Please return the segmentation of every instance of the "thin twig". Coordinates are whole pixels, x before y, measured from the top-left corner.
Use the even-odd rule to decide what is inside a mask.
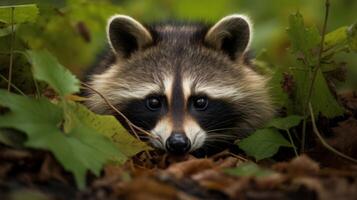
[[[305,104],[304,105],[304,115],[302,135],[301,152],[304,152],[305,150],[306,130],[306,123],[308,116],[308,111],[307,113],[308,105],[310,103],[313,90],[315,81],[317,76],[317,74],[321,67],[321,59],[323,51],[324,45],[325,36],[327,27],[327,23],[329,14],[330,2],[331,1],[327,0],[325,2],[325,14],[323,26],[321,34],[320,48],[319,48],[317,65],[316,66],[313,72],[313,75],[312,75],[308,93]],[[312,119],[315,116],[311,116]]]
[[[337,150],[328,144],[322,136],[318,130],[317,126],[316,125],[314,117],[310,118],[312,119],[313,130],[314,132],[317,136],[325,148],[326,148],[337,155],[343,158],[352,162],[357,163],[357,159],[351,158],[353,157],[348,156]],[[311,103],[309,103],[309,108],[311,117],[312,116],[314,116],[313,109]]]
[[[14,27],[14,12],[15,8],[13,7],[11,7],[11,32],[10,49],[10,56],[8,78],[8,85],[7,89],[10,93],[11,89],[12,74],[13,62],[13,57],[14,41],[15,36]]]
[[[16,91],[20,93],[21,95],[26,96],[26,94],[20,90],[17,86],[12,83],[10,84],[12,88],[13,87]],[[0,74],[0,78],[7,82],[8,84],[9,82],[8,78],[7,80],[5,76],[4,78],[4,76]]]
[[[300,156],[299,155],[297,151],[297,149],[295,145],[290,132],[289,129],[286,129],[286,131],[288,135],[291,145],[292,144],[294,152],[296,157]]]
[[[98,91],[89,85],[83,82],[80,83],[85,86],[85,88],[89,89],[97,94],[105,101],[107,105],[111,108],[124,119],[129,126],[129,127],[137,139],[140,140],[140,138],[136,131],[134,130],[136,129],[155,139],[157,139],[159,138],[153,135],[149,132],[139,127],[134,124],[121,112],[113,105],[112,105],[106,97]],[[144,151],[148,158],[150,159],[152,158],[149,151],[147,150]]]
[[[146,131],[132,123],[127,117],[114,106],[113,106],[105,96],[98,91],[94,89],[94,88],[83,82],[80,83],[85,86],[87,88],[91,90],[97,94],[104,100],[106,104],[123,118],[128,124],[131,129],[134,133],[137,138],[139,139],[139,137],[134,129],[138,130],[146,134],[151,137],[155,138],[152,134],[147,131]]]

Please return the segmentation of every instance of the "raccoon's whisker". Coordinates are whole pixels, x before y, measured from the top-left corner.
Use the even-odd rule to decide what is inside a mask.
[[[223,140],[206,140],[208,141],[204,144],[216,143],[219,142],[217,143],[231,144],[233,143],[231,141]],[[217,146],[212,145],[215,147]]]
[[[225,120],[213,123],[210,123],[208,127],[207,128],[208,130],[213,128],[216,127],[223,125],[227,123],[233,122],[236,120],[232,119],[227,119],[229,120]]]
[[[214,140],[206,140],[206,143],[204,144],[218,143],[228,144],[232,144],[232,141],[225,140],[221,140],[218,139]]]
[[[206,141],[214,141],[218,140],[225,141],[231,141],[236,139],[236,137],[209,137],[211,138],[206,138]]]
[[[217,139],[215,138],[220,139],[234,139],[238,137],[236,136],[232,136],[234,135],[228,136],[230,135],[216,135],[214,136],[208,136],[207,139]]]
[[[230,127],[226,128],[214,129],[206,131],[206,133],[217,132],[217,131],[230,130],[250,130],[248,128],[236,127]]]

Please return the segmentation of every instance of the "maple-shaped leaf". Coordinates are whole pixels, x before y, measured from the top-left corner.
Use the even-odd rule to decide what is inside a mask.
[[[66,134],[63,130],[64,115],[63,108],[59,105],[53,104],[46,98],[35,99],[10,93],[4,90],[0,90],[0,105],[8,108],[11,110],[0,117],[0,127],[7,128],[12,128],[26,133],[28,139],[25,143],[26,146],[36,148],[50,150],[63,166],[67,170],[73,173],[76,181],[80,188],[84,188],[87,169],[98,175],[104,163],[114,159],[119,162],[123,163],[127,157],[106,137],[97,132],[97,130],[83,122],[76,114],[81,111],[76,110],[76,112],[70,111],[71,107],[67,108],[71,113],[75,113],[71,127]]]

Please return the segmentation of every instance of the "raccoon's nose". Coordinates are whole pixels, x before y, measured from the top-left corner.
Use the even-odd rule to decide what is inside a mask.
[[[178,155],[180,154],[184,154],[188,152],[191,146],[190,140],[188,138],[184,133],[174,132],[173,132],[166,142],[166,148],[168,152],[174,154]]]

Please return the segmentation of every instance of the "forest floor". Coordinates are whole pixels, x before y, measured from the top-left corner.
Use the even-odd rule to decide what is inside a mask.
[[[306,152],[298,157],[285,154],[283,148],[274,159],[263,160],[254,165],[248,157],[230,152],[227,150],[207,158],[197,158],[190,156],[175,158],[156,152],[142,153],[128,161],[123,166],[107,165],[99,178],[89,173],[87,179],[87,187],[81,191],[77,188],[73,177],[61,167],[51,154],[45,151],[11,148],[0,144],[0,199],[134,199],[154,200],[159,199],[180,199],[184,200],[205,199],[323,199],[329,200],[344,199],[357,200],[357,164],[342,158],[326,149],[314,135],[314,133],[309,131]],[[357,158],[357,96],[351,93],[341,95],[341,99],[347,111],[345,116],[330,120],[323,118],[318,119],[318,128],[330,145],[347,155]],[[228,169],[241,165],[240,172]]]

